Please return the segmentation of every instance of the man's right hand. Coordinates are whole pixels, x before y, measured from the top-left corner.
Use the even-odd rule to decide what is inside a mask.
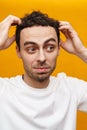
[[[0,21],[0,50],[8,48],[15,40],[15,34],[11,37],[9,37],[9,31],[11,26],[14,25],[21,24],[21,19],[15,16],[11,15],[9,15],[9,16],[5,18],[1,23]]]

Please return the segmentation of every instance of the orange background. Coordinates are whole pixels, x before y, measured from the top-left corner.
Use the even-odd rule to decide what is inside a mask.
[[[49,16],[59,20],[62,20],[69,21],[77,31],[85,46],[87,47],[87,0],[46,0],[21,0],[15,1],[7,0],[4,0],[0,1],[0,21],[2,21],[7,15],[12,14],[17,16],[20,17],[24,16],[25,13],[28,13],[32,11],[33,10],[39,10],[43,12],[48,14]],[[83,79],[87,81],[87,67],[86,63],[85,63],[78,58],[74,56],[69,54],[62,49],[61,48],[60,56],[59,56],[56,69],[53,75],[55,75],[59,72],[63,71],[67,73],[69,75],[77,77]],[[23,73],[23,69],[21,60],[19,60],[16,54],[15,47],[15,42],[11,47],[5,50],[0,52],[0,75],[3,77],[8,76],[8,77]],[[77,125],[77,130],[86,130],[87,128],[87,114],[81,113],[83,112],[78,112]],[[11,36],[15,31],[15,27],[12,27],[9,34]]]

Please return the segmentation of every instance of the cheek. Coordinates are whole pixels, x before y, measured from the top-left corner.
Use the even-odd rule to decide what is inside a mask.
[[[26,56],[23,56],[22,59],[23,63],[27,65],[27,66],[31,66],[35,63],[36,59],[35,61],[36,58],[32,56],[28,56],[30,55]]]
[[[58,55],[56,54],[58,53],[53,53],[55,54],[52,54],[47,57],[48,61],[51,65],[54,65],[56,63]]]

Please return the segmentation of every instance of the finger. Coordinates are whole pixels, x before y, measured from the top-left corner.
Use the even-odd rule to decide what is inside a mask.
[[[4,21],[3,19],[4,24],[5,22],[7,26],[10,27],[12,25],[13,26],[14,25],[21,24],[21,19],[15,16],[11,15],[9,15]]]
[[[59,26],[59,30],[61,31],[61,30],[65,29],[69,30],[72,29],[72,25],[71,27],[69,24],[63,24]]]
[[[66,29],[64,29],[60,31],[64,34],[64,35],[66,38],[67,40],[69,37],[69,36]]]
[[[75,31],[69,22],[61,21],[60,22],[59,30],[64,34],[66,38],[68,38],[72,37],[72,35]]]
[[[13,26],[18,25],[22,24],[21,23],[21,19],[17,18],[14,18],[11,25]]]
[[[59,24],[59,30],[65,29],[69,29],[72,28],[71,24],[68,22],[64,21],[60,21]]]
[[[59,21],[59,26],[68,25],[70,25],[70,23],[66,21]]]
[[[11,25],[12,26],[20,25],[22,23],[18,21],[14,21]]]

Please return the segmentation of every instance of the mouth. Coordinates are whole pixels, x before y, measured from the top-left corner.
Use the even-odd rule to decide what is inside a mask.
[[[49,67],[37,67],[39,68],[35,68],[35,71],[38,73],[44,73],[42,74],[47,73],[48,73],[50,69]]]

